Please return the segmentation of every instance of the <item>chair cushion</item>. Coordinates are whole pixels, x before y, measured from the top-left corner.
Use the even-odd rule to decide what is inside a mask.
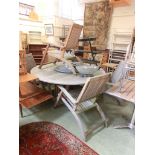
[[[125,69],[126,63],[125,61],[121,61],[115,70],[112,75],[111,80],[112,83],[117,83],[122,77],[123,71],[124,67]]]
[[[35,60],[34,59],[32,53],[28,53],[30,54],[26,54],[26,67],[28,72],[30,73],[30,70],[34,67],[36,66]]]

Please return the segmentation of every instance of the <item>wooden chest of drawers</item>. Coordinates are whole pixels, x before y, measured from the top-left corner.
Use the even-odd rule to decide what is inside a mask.
[[[43,50],[42,49],[46,47],[46,44],[28,44],[28,53],[32,53],[32,54],[37,65],[39,65],[41,61],[43,54]]]

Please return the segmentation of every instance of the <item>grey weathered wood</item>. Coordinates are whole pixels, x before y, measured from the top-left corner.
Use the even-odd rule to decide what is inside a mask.
[[[69,109],[72,113],[76,120],[79,126],[83,140],[85,140],[87,135],[94,130],[105,123],[106,127],[107,125],[107,121],[106,117],[104,113],[100,107],[93,98],[102,93],[105,91],[106,82],[109,81],[110,75],[109,73],[106,74],[97,76],[89,78],[88,78],[79,95],[77,98],[75,98],[71,95],[69,91],[68,91],[62,86],[58,86],[62,93],[61,98],[64,103]],[[78,114],[87,110],[91,109],[92,108],[96,108],[100,115],[102,120],[102,122],[98,124],[99,123],[96,123],[86,131],[84,131],[82,124],[78,116]]]
[[[134,97],[133,93],[135,92],[135,87],[134,82],[136,81],[126,80],[123,82],[123,85],[121,90],[120,92],[120,88],[118,84],[113,86],[104,93],[117,97],[118,98],[120,98],[126,100],[130,102],[134,103]]]
[[[65,40],[64,44],[62,45],[64,46],[59,47],[61,52],[60,53],[60,57],[63,58],[64,58],[64,54],[66,50],[75,50],[77,48],[78,42],[83,26],[82,26],[78,24],[73,23],[70,29],[66,39]],[[43,54],[43,59],[42,57],[41,64],[39,66],[40,70],[42,68],[43,64],[48,53],[49,47],[52,45],[48,44]],[[53,44],[52,46],[54,47]]]
[[[115,97],[118,98],[128,101],[132,103],[135,103],[135,81],[133,81],[125,79],[121,87],[121,91],[120,88],[120,86],[119,85],[115,85],[113,86],[104,93],[106,93]],[[130,129],[134,128],[135,114],[135,109],[134,109],[131,120],[129,123],[130,124],[124,125],[120,125],[114,127],[116,128],[130,128]]]
[[[33,68],[32,67],[31,73],[38,77],[39,80],[45,82],[53,84],[64,85],[81,85],[85,84],[86,81],[88,77],[81,77],[78,73],[77,75],[71,74],[60,73],[54,70],[58,65],[62,65],[64,63],[60,62],[55,63],[57,64],[51,64],[43,65],[41,69],[37,66]],[[106,72],[102,69],[98,70],[95,74],[94,72],[94,76],[99,75],[104,75],[105,73]]]
[[[110,74],[105,74],[104,76],[102,75],[90,78],[87,79],[86,83],[81,92],[77,100],[77,102],[82,102],[88,99],[95,97],[95,96],[100,94],[104,92],[106,84],[106,82],[108,82],[110,78]]]

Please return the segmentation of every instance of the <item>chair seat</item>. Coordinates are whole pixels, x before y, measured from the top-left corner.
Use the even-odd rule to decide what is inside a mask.
[[[21,93],[19,101],[21,105],[27,108],[30,108],[43,102],[49,99],[52,99],[53,97],[50,93],[39,88],[30,82],[28,82],[20,84],[20,91]]]
[[[76,106],[78,107],[74,110],[78,113],[79,113],[92,108],[96,105],[94,103],[96,99],[97,98],[92,98],[94,99],[91,99],[88,101],[83,102]],[[79,95],[81,91],[82,87],[80,86],[76,86],[76,88],[73,88],[72,90],[72,88],[68,91],[74,99],[78,99],[77,98]]]
[[[77,86],[72,88],[70,87],[68,91],[72,96],[74,99],[78,99],[77,98],[80,93],[82,89],[82,87],[81,86]]]
[[[76,111],[78,113],[80,113],[90,109],[96,106],[94,103],[96,99],[97,98],[94,98],[92,99],[81,103],[77,106]]]

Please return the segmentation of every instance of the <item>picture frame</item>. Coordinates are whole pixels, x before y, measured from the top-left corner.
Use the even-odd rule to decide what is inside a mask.
[[[45,35],[49,36],[53,36],[54,34],[54,28],[53,24],[44,24],[45,30]]]
[[[34,6],[23,3],[19,2],[19,14],[22,15],[29,16],[30,12],[32,12],[33,11],[35,7]]]

